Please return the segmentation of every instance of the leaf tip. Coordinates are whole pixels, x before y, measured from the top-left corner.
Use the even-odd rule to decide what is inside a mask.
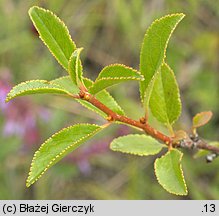
[[[84,48],[82,47],[78,48],[76,48],[71,55],[69,60],[69,64],[73,59],[73,58],[79,56],[81,52]]]
[[[182,18],[182,19],[187,15],[183,13],[179,13],[179,14]]]
[[[28,174],[28,176],[26,180],[26,187],[28,188],[33,184],[35,183],[33,182],[37,181],[33,179],[32,174],[33,161],[35,157],[36,153],[35,153],[34,157],[31,163],[30,170]]]
[[[80,52],[85,48],[81,47],[77,49],[79,50],[78,51]]]
[[[28,13],[30,14],[34,9],[35,8],[38,6],[33,6],[29,8]]]
[[[5,103],[8,103],[11,99],[11,98],[8,94],[5,100]]]
[[[26,187],[28,188],[35,183],[38,179],[38,178],[34,180],[35,179],[32,179],[30,175],[31,175],[29,172],[29,175],[26,181]]]
[[[28,180],[26,183],[26,187],[28,188],[32,185],[31,184]]]
[[[38,9],[44,10],[44,9],[37,6],[33,6],[29,8],[28,13],[31,17],[32,13],[36,10],[40,10]]]
[[[165,16],[160,18],[160,19],[170,17],[179,17],[180,18],[179,21],[181,21],[186,15],[184,13],[180,12],[179,13],[175,13],[169,14]]]

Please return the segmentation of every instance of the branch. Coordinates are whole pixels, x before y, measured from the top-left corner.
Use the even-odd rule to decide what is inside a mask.
[[[195,136],[193,135],[189,137],[192,139],[186,140],[186,139],[181,142],[180,147],[184,147],[192,149],[194,148],[206,150],[219,154],[219,148],[215,146],[210,145],[205,141],[202,139],[197,135]]]
[[[209,145],[203,140],[199,140],[196,145],[197,148],[206,150],[219,154],[219,148],[215,146]]]
[[[116,113],[110,109],[98,100],[97,98],[86,91],[81,90],[80,94],[79,95],[80,99],[88,101],[90,103],[108,115],[107,120],[110,121],[118,121],[141,129],[147,134],[171,147],[173,143],[173,138],[166,135],[155,129],[149,125],[147,121],[144,120],[146,119],[140,119],[140,121],[137,121],[122,115],[120,115]],[[172,147],[184,148],[193,149],[195,148],[200,149],[207,150],[215,154],[216,156],[219,155],[219,149],[218,147],[209,145],[209,144],[198,136],[191,135],[190,138],[187,138],[182,140],[177,144]]]
[[[146,133],[154,138],[163,142],[167,145],[170,145],[168,144],[172,143],[172,138],[163,134],[152,127],[146,122],[142,121],[138,121],[134,120],[122,115],[117,114],[107,107],[97,99],[96,98],[96,97],[87,92],[81,91],[80,94],[80,98],[87,101],[108,115],[107,121],[117,121],[122,122],[126,124],[131,125],[135,127],[139,128],[146,132]]]

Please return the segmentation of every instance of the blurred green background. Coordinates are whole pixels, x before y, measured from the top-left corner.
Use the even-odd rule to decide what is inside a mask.
[[[60,97],[41,95],[19,98],[5,105],[3,101],[6,94],[12,86],[22,81],[33,79],[52,79],[66,74],[57,63],[38,37],[31,23],[27,13],[30,6],[37,5],[50,9],[58,15],[68,26],[73,39],[79,47],[85,47],[82,56],[86,77],[94,79],[103,66],[113,63],[122,63],[138,69],[140,48],[146,29],[154,19],[170,13],[182,12],[187,15],[177,28],[170,41],[167,52],[167,61],[174,70],[181,89],[183,107],[183,111],[180,121],[175,125],[176,129],[182,128],[189,131],[192,116],[198,112],[206,110],[212,110],[214,114],[214,119],[199,132],[207,140],[219,140],[219,1],[193,0],[178,1],[174,0],[86,0],[58,0],[42,1],[0,0],[0,129],[1,133],[0,146],[0,199],[219,199],[219,158],[210,164],[206,163],[204,158],[195,160],[190,152],[185,152],[183,163],[184,174],[187,181],[189,193],[187,197],[177,197],[166,192],[157,182],[153,170],[153,164],[155,157],[140,157],[112,152],[108,149],[110,141],[115,137],[136,131],[125,126],[113,126],[104,131],[49,170],[40,180],[29,189],[24,186],[34,152],[45,139],[63,127],[79,122],[89,122],[101,124],[105,120],[76,103]],[[138,86],[135,82],[113,87],[110,91],[129,116],[137,119],[144,114],[140,104]],[[151,123],[160,130],[164,130],[155,120],[151,118]]]

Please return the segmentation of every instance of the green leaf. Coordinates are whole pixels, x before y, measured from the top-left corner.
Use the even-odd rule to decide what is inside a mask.
[[[76,48],[75,44],[72,40],[68,30],[64,23],[55,15],[50,11],[36,6],[30,8],[29,13],[31,19],[35,27],[39,33],[40,37],[45,44],[49,49],[50,51],[61,65],[68,71],[68,62],[73,52]]]
[[[19,84],[12,88],[12,89],[8,94],[6,99],[6,103],[7,102],[16,97],[25,95],[36,94],[49,93],[58,94],[62,94],[73,95],[61,86],[50,82],[45,80],[30,80],[32,81],[23,82]]]
[[[95,94],[100,91],[106,88],[119,83],[130,80],[143,80],[143,77],[138,71],[126,66],[119,64],[113,64],[115,65],[110,65],[105,67],[100,73],[94,83],[89,90],[92,94]]]
[[[160,73],[160,70],[158,70],[154,75],[149,83],[149,84],[145,92],[145,95],[143,103],[144,105],[146,116],[149,117],[147,116],[149,112],[149,105],[151,96],[154,86],[155,82],[158,77]]]
[[[83,49],[84,48],[78,48],[80,49],[76,49],[72,54],[70,58],[68,67],[69,69],[69,73],[72,80],[77,86],[80,86],[82,82],[82,70],[83,70],[81,61],[80,60],[80,54]]]
[[[184,154],[179,151],[175,149],[169,151],[164,155],[160,158],[156,159],[155,164],[155,173],[158,181],[163,188],[169,192],[178,195],[187,195],[188,192],[187,189],[184,178],[183,173],[181,166],[181,160],[183,155]]]
[[[141,74],[145,77],[144,81],[141,81],[140,86],[140,92],[142,103],[144,100],[145,92],[149,84],[149,83],[153,76],[159,69],[165,58],[165,55],[168,42],[171,35],[179,22],[183,19],[184,15],[185,14],[179,13],[181,14],[173,14],[165,16],[160,19],[155,20],[152,24],[148,29],[144,37],[143,43],[141,48],[140,59],[140,70]]]
[[[178,86],[173,72],[170,68],[165,62],[161,67],[161,70],[155,81],[151,95],[150,102],[150,106],[152,113],[157,119],[159,121],[168,125],[172,124],[177,120],[181,113],[181,104]]]
[[[160,152],[163,147],[165,147],[165,146],[161,144],[153,138],[145,135],[133,134],[125,136],[124,136],[114,139],[110,145],[111,150],[115,151],[119,151],[119,152],[132,154],[141,156],[154,155]]]
[[[193,128],[197,128],[203,126],[209,122],[212,117],[213,113],[210,111],[204,111],[206,112],[201,112],[197,114],[193,117]]]
[[[63,129],[51,137],[42,144],[38,151],[35,152],[32,162],[29,175],[27,181],[26,185],[28,187],[38,180],[48,169],[59,161],[65,156],[76,149],[84,142],[101,130],[104,126],[93,125],[89,124],[80,124],[72,126]]]
[[[65,76],[58,78],[54,80],[50,81],[50,83],[55,84],[62,87],[64,89],[74,95],[77,95],[80,91],[78,87],[78,86],[75,85],[71,79],[70,76]]]
[[[98,92],[95,96],[98,100],[112,110],[118,114],[123,115],[125,115],[123,110],[122,109],[115,100],[106,90],[101,90],[103,91]],[[85,107],[95,112],[105,118],[107,115],[103,112],[88,102],[80,99],[76,100]],[[94,82],[88,79],[85,79],[83,80],[86,87],[89,88],[93,83]]]

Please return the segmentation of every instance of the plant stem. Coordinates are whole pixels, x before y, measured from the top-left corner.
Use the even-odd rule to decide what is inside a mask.
[[[78,97],[83,100],[87,101],[108,115],[107,120],[110,122],[114,121],[118,121],[124,123],[128,125],[131,125],[140,129],[141,129],[147,134],[160,141],[164,143],[171,148],[172,148],[173,141],[172,137],[170,137],[158,131],[149,125],[147,121],[137,121],[122,115],[120,115],[116,113],[102,103],[93,95],[82,89],[81,89],[80,93]],[[185,141],[184,139],[184,146],[175,145],[175,147],[179,147],[194,148],[207,150],[215,153],[219,155],[219,148],[215,146],[208,145],[204,140],[200,139],[196,140],[189,139],[189,141]]]
[[[209,145],[203,140],[199,140],[196,144],[196,148],[207,150],[215,153],[219,155],[219,148],[215,146]]]
[[[131,125],[135,127],[139,128],[146,132],[146,133],[154,138],[163,142],[167,145],[169,145],[171,142],[172,144],[172,138],[163,134],[152,127],[147,123],[148,122],[143,123],[139,121],[134,120],[122,115],[120,115],[116,113],[107,107],[102,103],[94,96],[87,92],[81,91],[80,94],[80,98],[87,101],[108,115],[108,121],[117,121],[122,122],[126,124]]]

